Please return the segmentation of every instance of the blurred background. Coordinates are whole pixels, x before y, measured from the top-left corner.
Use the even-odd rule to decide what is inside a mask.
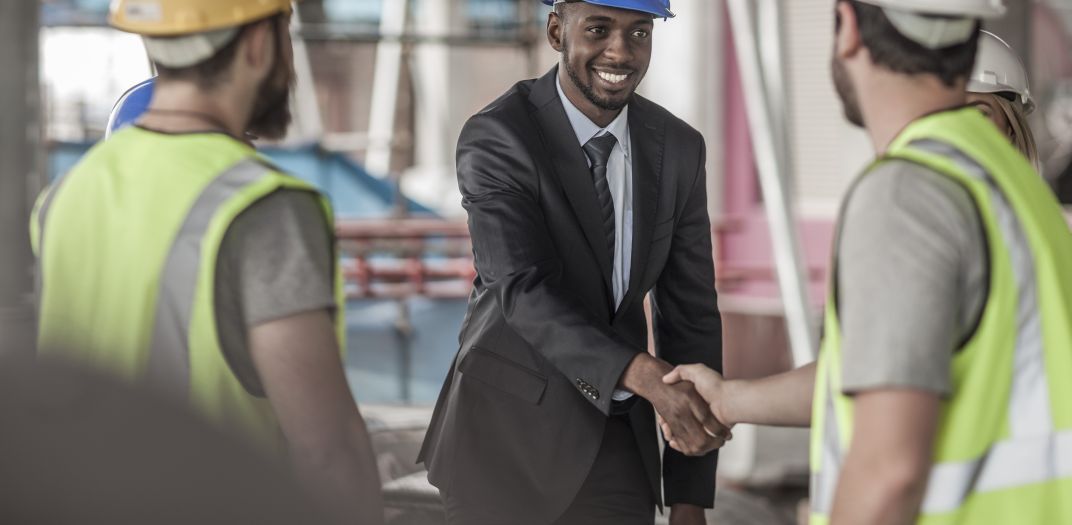
[[[412,463],[431,406],[454,356],[473,272],[470,244],[454,176],[454,145],[464,121],[518,81],[542,75],[558,60],[543,34],[549,8],[536,0],[304,0],[293,27],[299,82],[294,101],[296,124],[287,140],[262,147],[279,165],[325,190],[336,207],[349,299],[347,373],[354,393],[378,435],[382,467],[389,481],[420,474]],[[677,18],[656,24],[653,63],[640,91],[703,132],[708,145],[708,188],[720,305],[725,318],[725,372],[732,377],[766,376],[808,361],[814,350],[834,222],[844,190],[874,155],[864,135],[844,122],[828,71],[833,32],[832,0],[673,0]],[[32,265],[26,230],[33,199],[46,184],[62,176],[103,135],[113,104],[129,87],[153,75],[139,39],[106,27],[107,0],[6,0],[0,4],[0,122],[0,352],[33,348]],[[1007,0],[1009,15],[987,28],[1009,42],[1027,64],[1040,109],[1032,117],[1047,178],[1055,185],[1072,171],[1072,10],[1071,0]],[[797,502],[807,495],[806,432],[741,427],[723,455],[720,472],[731,498],[744,498],[721,523],[792,523]]]

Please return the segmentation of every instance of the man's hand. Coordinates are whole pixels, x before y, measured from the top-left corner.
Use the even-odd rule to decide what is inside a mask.
[[[669,385],[691,384],[698,394],[708,403],[710,411],[720,423],[726,427],[725,441],[732,440],[732,434],[728,431],[737,423],[729,417],[722,402],[725,398],[724,381],[719,373],[701,364],[679,366],[663,377],[663,382]],[[676,450],[683,452],[680,447],[684,446],[678,440],[674,430],[665,420],[659,417],[658,423],[669,445]]]
[[[669,521],[670,525],[706,525],[706,519],[704,509],[698,506],[683,504],[676,504],[671,506]]]
[[[721,374],[701,364],[681,365],[662,378],[665,384],[673,385],[683,382],[690,382],[708,404],[711,412],[721,423],[731,428],[737,423],[725,408],[726,391],[724,388],[725,382]]]
[[[664,384],[661,378],[672,370],[670,365],[647,354],[639,354],[626,370],[622,380],[622,386],[651,402],[673,439],[672,446],[678,451],[691,456],[701,456],[721,447],[729,436],[728,429],[716,419],[701,396],[687,383],[672,385]]]

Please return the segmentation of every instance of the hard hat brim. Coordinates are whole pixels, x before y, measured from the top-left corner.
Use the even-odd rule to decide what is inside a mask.
[[[649,14],[657,18],[675,18],[676,16],[670,9],[659,6],[637,5],[638,4],[625,5],[619,0],[582,0],[586,3],[600,6],[641,12]],[[545,5],[553,6],[556,0],[542,0]]]
[[[966,91],[970,93],[987,94],[1001,94],[1006,93],[1015,97],[1024,109],[1025,115],[1029,115],[1034,112],[1037,107],[1032,96],[1020,94],[1017,90],[1009,86],[1000,86],[993,84],[970,80],[966,86]]]
[[[294,0],[251,0],[239,6],[205,0],[184,7],[165,0],[117,0],[112,3],[108,19],[111,26],[121,31],[148,37],[168,37],[181,36],[238,27],[282,13],[289,13],[293,8]]]
[[[1006,14],[1007,10],[1004,5],[991,3],[991,4],[973,6],[964,4],[958,5],[954,2],[939,2],[932,0],[858,0],[862,2],[880,7],[943,16],[989,19],[1000,18]]]

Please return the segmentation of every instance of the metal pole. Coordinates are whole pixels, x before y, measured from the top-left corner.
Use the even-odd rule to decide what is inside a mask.
[[[300,13],[296,11],[292,17],[291,28],[293,47],[294,64],[297,81],[291,102],[295,118],[288,135],[287,142],[306,144],[312,142],[318,142],[324,137],[323,125],[316,93],[310,57],[305,40],[301,35],[302,23]]]
[[[38,189],[39,149],[41,142],[38,57],[39,51],[39,36],[38,1],[0,1],[0,65],[10,74],[0,75],[0,132],[0,209],[0,355],[15,353],[33,353],[35,330],[33,259],[29,244],[28,228],[32,198]]]
[[[394,141],[396,112],[399,93],[400,77],[403,59],[403,44],[397,41],[383,40],[377,46],[376,59],[373,80],[372,102],[369,129],[369,146],[365,162],[367,169],[375,175],[382,176],[389,173]],[[383,0],[382,15],[380,29],[381,35],[403,35],[405,30],[409,2],[398,0]]]
[[[800,366],[814,360],[816,340],[813,336],[810,306],[807,296],[807,283],[802,266],[801,252],[796,234],[791,198],[785,188],[789,166],[782,163],[787,156],[779,153],[774,135],[773,121],[760,64],[758,38],[750,5],[753,0],[727,0],[732,24],[732,31],[745,94],[746,107],[756,161],[772,239],[778,279],[783,302],[794,364]],[[765,35],[766,38],[775,38],[779,35]]]
[[[758,35],[772,35],[772,38],[761,38],[758,42],[760,61],[771,122],[772,136],[782,169],[781,174],[786,185],[787,193],[792,194],[792,180],[787,176],[793,165],[789,129],[790,124],[789,120],[790,110],[787,90],[789,84],[785,69],[785,58],[784,38],[773,36],[787,34],[782,13],[782,0],[759,0],[756,4],[758,28]]]

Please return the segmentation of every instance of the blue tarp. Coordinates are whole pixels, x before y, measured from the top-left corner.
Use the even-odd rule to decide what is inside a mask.
[[[300,177],[319,188],[331,199],[337,215],[341,218],[381,218],[389,216],[394,208],[395,188],[390,182],[373,176],[357,163],[342,154],[325,152],[314,145],[294,149],[268,148],[261,150],[274,162],[287,172]],[[49,159],[50,168],[49,172],[50,180],[55,180],[71,169],[92,145],[87,143],[72,143],[62,142],[51,145]],[[407,199],[410,214],[436,216],[432,210],[414,201]]]

